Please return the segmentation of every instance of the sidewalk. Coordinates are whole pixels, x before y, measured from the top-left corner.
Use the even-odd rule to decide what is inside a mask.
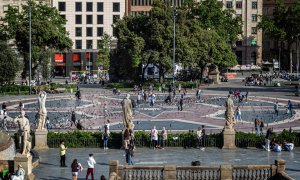
[[[286,170],[289,175],[294,178],[300,177],[300,153],[298,149],[295,149],[291,152],[286,152],[284,151],[279,153],[273,152],[267,152],[260,149],[252,148],[248,149],[224,150],[217,148],[207,148],[203,151],[196,149],[184,149],[179,147],[177,148],[170,148],[155,150],[148,148],[137,148],[135,155],[133,159],[135,165],[156,166],[172,165],[185,166],[190,166],[192,161],[199,160],[203,166],[228,164],[249,165],[274,164],[275,160],[282,159],[286,161]],[[108,179],[108,164],[109,160],[119,160],[119,164],[125,164],[124,150],[114,149],[105,150],[98,148],[79,148],[77,149],[71,149],[67,150],[66,163],[68,167],[62,169],[59,165],[59,149],[51,149],[40,151],[40,165],[33,170],[33,172],[37,179],[44,180],[67,180],[71,179],[71,175],[70,166],[73,159],[77,158],[80,163],[82,163],[84,169],[79,175],[79,180],[85,179],[87,167],[86,161],[88,157],[88,154],[93,153],[97,163],[95,166],[95,179],[99,179],[102,174]]]

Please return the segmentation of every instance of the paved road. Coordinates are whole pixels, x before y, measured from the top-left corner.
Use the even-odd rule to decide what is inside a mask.
[[[276,159],[282,159],[286,160],[288,174],[296,179],[300,179],[300,154],[299,149],[295,149],[291,152],[282,152],[278,153],[274,152],[267,152],[260,149],[252,148],[248,149],[224,150],[217,148],[207,148],[203,151],[196,149],[170,148],[155,150],[147,148],[142,148],[137,150],[133,159],[136,165],[161,165],[159,166],[168,165],[172,165],[189,166],[192,161],[199,160],[203,166],[210,165],[235,164],[241,165],[258,164],[274,164]],[[33,172],[39,180],[66,180],[71,179],[70,166],[72,159],[77,158],[82,163],[84,170],[79,175],[79,180],[83,180],[85,176],[87,167],[86,160],[89,153],[93,153],[98,164],[95,166],[96,178],[98,180],[103,173],[107,178],[108,174],[108,164],[109,160],[118,160],[121,164],[125,163],[124,151],[116,149],[102,150],[104,149],[90,148],[82,149],[69,149],[67,152],[67,168],[63,168],[59,167],[59,149],[52,149],[40,151],[41,164],[33,170]]]

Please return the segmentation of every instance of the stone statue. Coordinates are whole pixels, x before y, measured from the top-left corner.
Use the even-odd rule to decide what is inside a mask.
[[[123,118],[123,120],[124,128],[133,130],[134,126],[133,121],[133,110],[132,103],[130,97],[130,96],[128,93],[126,97],[122,102]]]
[[[14,120],[18,125],[19,129],[18,136],[20,148],[20,153],[23,155],[28,155],[26,154],[30,153],[31,145],[30,137],[31,139],[30,132],[30,126],[29,121],[25,116],[25,112],[22,110],[19,116]]]
[[[234,104],[231,96],[233,95],[229,94],[228,97],[228,98],[225,105],[226,109],[225,114],[226,121],[225,128],[229,129],[233,129],[234,123],[235,125],[234,112]]]
[[[41,91],[38,96],[39,110],[39,116],[37,129],[40,130],[44,130],[45,128],[45,124],[47,113],[47,111],[45,105],[46,99],[46,95],[47,95],[45,91]]]

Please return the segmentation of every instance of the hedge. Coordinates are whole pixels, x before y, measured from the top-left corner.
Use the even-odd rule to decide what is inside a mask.
[[[116,89],[125,88],[132,88],[133,90],[134,85],[138,85],[141,83],[139,82],[120,82],[118,83],[110,83],[106,86],[109,88],[118,88]],[[179,81],[175,82],[175,86],[178,87],[179,82],[180,83],[183,89],[185,85],[188,88],[195,88],[199,85],[198,84],[197,82],[189,82]],[[155,86],[152,88],[156,88],[156,89],[162,85],[161,83],[157,82],[145,82],[144,84],[143,82],[143,87],[147,89],[151,85]],[[166,86],[167,89],[170,83],[170,82],[165,82]]]
[[[59,140],[65,140],[66,146],[75,148],[80,147],[102,147],[103,143],[102,140],[102,136],[101,132],[90,132],[75,131],[71,132],[64,133],[48,132],[48,143],[49,147],[59,147]],[[197,145],[197,138],[196,133],[190,132],[185,133],[168,133],[168,146],[175,147],[187,147],[185,146],[193,147]],[[261,148],[264,141],[264,135],[258,136],[252,133],[236,132],[236,143],[237,147],[254,147]],[[299,146],[300,133],[285,130],[279,134],[275,133],[271,136],[282,142],[283,140],[294,142],[295,146]],[[150,133],[143,131],[135,131],[136,146],[141,147],[150,146]],[[205,139],[205,146],[222,147],[223,142],[222,134],[215,134],[207,135]],[[122,136],[121,132],[111,132],[109,139],[109,147],[120,148],[122,144]]]

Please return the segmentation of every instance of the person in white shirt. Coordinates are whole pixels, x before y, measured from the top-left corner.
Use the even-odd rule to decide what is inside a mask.
[[[15,175],[12,175],[11,179],[14,180],[24,180],[25,172],[25,171],[19,163],[18,168],[15,173]]]
[[[88,167],[86,176],[86,180],[88,180],[89,174],[91,174],[92,178],[92,180],[94,180],[94,166],[96,163],[95,158],[94,160],[93,154],[89,154],[89,157],[87,161]]]
[[[158,136],[158,132],[156,128],[156,127],[155,125],[151,131],[151,139],[152,145],[154,149],[157,147]]]

